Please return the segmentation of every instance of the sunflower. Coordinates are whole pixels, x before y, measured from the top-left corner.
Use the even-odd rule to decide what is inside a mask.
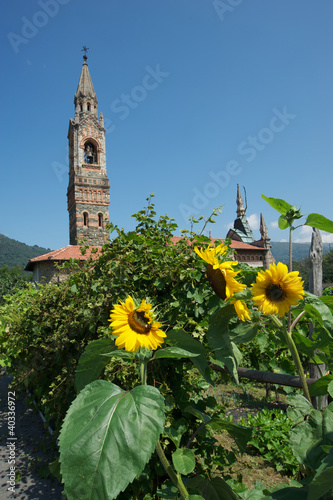
[[[243,321],[245,321],[245,319],[251,319],[250,314],[250,312],[247,306],[243,301],[239,300],[233,300],[235,301],[231,301],[234,306],[236,312],[238,317]]]
[[[277,265],[273,263],[268,270],[259,272],[256,279],[256,283],[252,284],[252,293],[254,302],[264,314],[274,314],[282,317],[288,312],[290,307],[297,304],[304,296],[303,283],[304,283],[299,275],[298,271],[290,272],[285,264],[279,262]]]
[[[222,244],[219,245],[215,247],[206,246],[208,247],[203,250],[202,248],[198,249],[198,247],[195,247],[194,250],[200,258],[201,257],[207,264],[214,265],[212,266],[218,265],[217,256],[218,255],[223,255],[227,252],[228,248],[226,245]]]
[[[229,299],[231,297],[236,293],[241,291],[247,286],[240,283],[234,278],[240,271],[233,271],[231,267],[237,265],[237,262],[233,261],[228,261],[223,263],[219,263],[216,258],[215,264],[208,264],[206,272],[207,277],[210,284],[215,293],[223,300]]]
[[[216,294],[223,300],[229,299],[234,294],[246,288],[246,285],[241,284],[233,278],[241,271],[233,271],[232,267],[238,265],[238,261],[227,261],[220,263],[217,257],[219,255],[223,255],[227,252],[228,248],[226,245],[221,244],[216,247],[208,247],[204,250],[196,247],[194,249],[197,254],[207,263],[207,268],[206,272],[209,283]]]
[[[135,352],[141,347],[155,350],[164,342],[163,338],[167,335],[159,328],[163,325],[154,321],[153,313],[151,311],[152,305],[142,300],[140,306],[136,307],[132,297],[128,296],[124,303],[120,301],[120,304],[114,305],[113,309],[110,314],[110,321],[113,333],[117,338],[115,342],[118,349],[124,348],[126,351]]]

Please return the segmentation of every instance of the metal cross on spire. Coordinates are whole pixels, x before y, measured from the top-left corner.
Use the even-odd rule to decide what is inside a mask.
[[[90,48],[88,48],[85,46],[82,47],[84,48],[80,51],[84,51],[85,53],[83,57],[85,61],[87,58],[87,53],[89,49]]]

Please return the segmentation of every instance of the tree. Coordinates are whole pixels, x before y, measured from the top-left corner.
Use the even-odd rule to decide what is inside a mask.
[[[19,289],[24,287],[30,279],[30,274],[25,273],[20,266],[15,266],[10,268],[6,265],[0,268],[0,304],[4,304],[4,295],[11,295]]]

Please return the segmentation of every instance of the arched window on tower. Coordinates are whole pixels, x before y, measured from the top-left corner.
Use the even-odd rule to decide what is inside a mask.
[[[90,111],[90,106],[91,106],[89,102],[87,104],[87,111]]]
[[[103,215],[104,214],[100,213],[98,215],[98,226],[102,228],[103,226]]]
[[[85,212],[83,214],[83,224],[84,226],[88,226],[88,214],[89,213]]]
[[[96,147],[90,142],[86,142],[84,148],[84,159],[85,163],[91,164],[96,163],[97,157],[96,151]]]
[[[80,104],[80,110],[82,113],[83,110],[83,106],[81,102]]]

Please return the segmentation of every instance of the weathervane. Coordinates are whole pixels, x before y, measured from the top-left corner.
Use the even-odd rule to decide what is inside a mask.
[[[85,46],[82,47],[84,48],[80,51],[84,51],[85,53],[83,57],[85,61],[87,58],[87,53],[89,49],[90,48],[88,48]]]

